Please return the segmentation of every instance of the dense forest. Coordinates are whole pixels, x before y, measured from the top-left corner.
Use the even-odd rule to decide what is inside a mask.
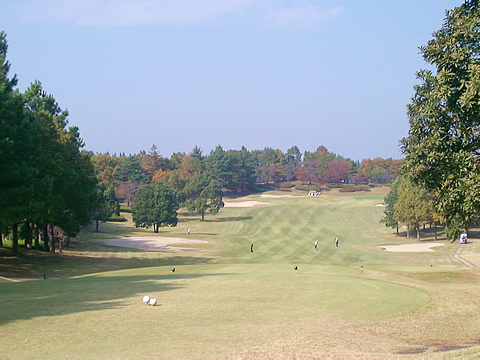
[[[244,146],[239,150],[225,150],[219,145],[207,155],[203,155],[202,150],[196,146],[189,154],[175,153],[169,158],[161,157],[155,145],[147,152],[131,155],[90,154],[99,181],[117,186],[117,194],[128,202],[130,197],[131,188],[147,183],[162,181],[175,190],[181,191],[198,174],[207,174],[218,182],[219,187],[227,191],[241,192],[258,183],[277,184],[294,181],[316,185],[331,183],[351,183],[356,184],[379,183],[389,183],[395,180],[401,168],[402,160],[376,158],[372,160],[355,161],[330,152],[323,146],[319,146],[314,152],[306,151],[302,154],[296,145],[289,149],[285,153],[278,149],[267,148],[249,151]]]

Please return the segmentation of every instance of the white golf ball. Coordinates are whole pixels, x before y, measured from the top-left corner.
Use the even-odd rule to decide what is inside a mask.
[[[146,294],[143,298],[143,302],[145,303],[149,303],[150,299],[151,298],[147,295]]]
[[[155,306],[157,302],[157,299],[153,298],[151,298],[149,302],[149,305]]]

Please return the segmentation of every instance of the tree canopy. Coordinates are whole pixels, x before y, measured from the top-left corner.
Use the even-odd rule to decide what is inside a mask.
[[[447,230],[451,235],[456,236],[476,218],[480,210],[480,157],[480,12],[477,1],[470,0],[452,10],[447,12],[442,28],[433,34],[434,38],[421,48],[424,59],[434,67],[436,71],[424,70],[418,72],[417,77],[421,82],[415,86],[415,93],[408,108],[410,127],[408,137],[402,140],[402,148],[406,156],[404,171],[416,183],[436,192],[436,207],[445,219]]]
[[[11,80],[8,76],[10,65],[6,59],[8,46],[5,33],[0,32],[0,194],[0,224],[11,229],[13,236],[13,252],[18,253],[18,225],[23,224],[29,229],[44,229],[45,250],[55,251],[55,239],[51,237],[49,245],[46,228],[58,228],[64,235],[73,236],[77,234],[81,227],[90,221],[90,212],[94,199],[93,190],[97,182],[89,155],[81,151],[83,144],[77,127],[67,127],[68,112],[62,110],[52,95],[46,93],[40,82],[36,81],[22,94],[15,88],[17,81],[15,75]],[[29,244],[31,239],[27,238],[24,243]],[[29,238],[33,231],[27,231]]]
[[[155,183],[142,185],[136,193],[134,204],[132,207],[132,215],[135,226],[140,227],[148,228],[152,226],[155,233],[158,233],[160,227],[169,226],[176,226],[178,222],[177,211],[179,208],[175,192],[171,189],[167,187],[164,183],[159,181]]]

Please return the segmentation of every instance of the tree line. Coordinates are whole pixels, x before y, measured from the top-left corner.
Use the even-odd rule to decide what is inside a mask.
[[[131,155],[102,153],[90,154],[97,175],[101,181],[116,185],[119,195],[128,202],[133,196],[137,185],[162,181],[174,189],[181,190],[196,174],[207,173],[218,182],[220,188],[230,191],[241,192],[259,182],[268,183],[279,183],[297,180],[306,183],[314,184],[333,183],[392,183],[400,172],[403,160],[385,159],[380,158],[355,161],[330,152],[323,146],[319,146],[314,152],[306,151],[302,154],[296,145],[284,152],[280,150],[267,147],[262,150],[247,150],[244,146],[239,150],[224,150],[220,144],[206,156],[197,145],[190,153],[175,153],[169,158],[163,157],[159,152],[157,146],[153,145],[149,151]]]
[[[0,36],[0,227],[2,235],[11,231],[13,240],[13,252],[17,254],[19,234],[24,238],[27,246],[40,247],[39,240],[43,238],[44,248],[50,250],[54,249],[54,239],[77,235],[81,226],[90,222],[90,211],[95,200],[94,191],[97,181],[92,163],[88,154],[82,152],[83,143],[77,127],[68,125],[68,111],[61,109],[54,97],[44,91],[40,82],[36,81],[22,94],[16,87],[18,78],[8,76],[10,65],[6,58],[8,48],[5,33],[1,31]]]

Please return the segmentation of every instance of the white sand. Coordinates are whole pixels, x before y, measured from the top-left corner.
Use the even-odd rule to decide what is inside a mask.
[[[394,252],[430,252],[435,251],[430,248],[438,246],[442,246],[445,244],[443,243],[419,243],[417,244],[407,244],[395,245],[391,245],[377,246],[383,249],[382,250]]]
[[[125,247],[147,249],[161,250],[180,251],[193,251],[198,249],[186,247],[173,247],[169,245],[174,244],[201,244],[208,243],[208,241],[197,240],[180,238],[176,238],[147,236],[145,237],[136,236],[134,237],[128,237],[113,239],[93,239],[96,241],[109,245]]]
[[[252,207],[257,205],[268,204],[269,204],[268,202],[252,201],[245,201],[241,202],[224,202],[224,206],[227,207]]]

